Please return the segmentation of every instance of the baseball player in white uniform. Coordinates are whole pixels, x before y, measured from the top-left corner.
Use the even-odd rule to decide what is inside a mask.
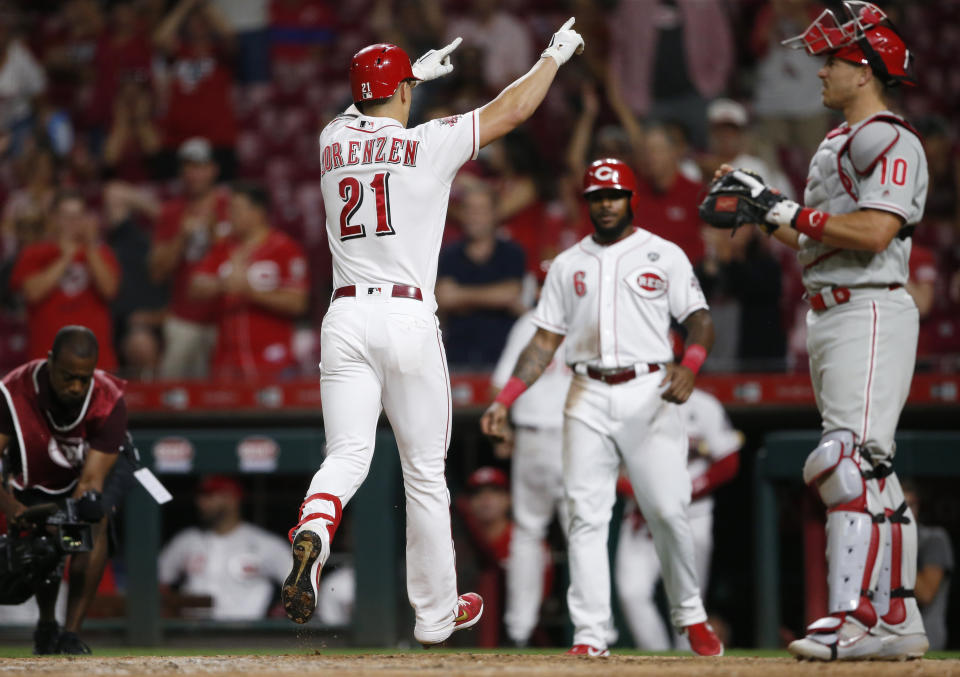
[[[533,320],[538,329],[520,356],[513,375],[480,420],[483,431],[496,439],[503,436],[510,404],[543,373],[561,342],[566,341],[565,359],[574,372],[564,409],[563,454],[563,483],[568,512],[568,543],[571,581],[567,600],[574,627],[574,644],[569,654],[605,657],[612,624],[607,540],[619,467],[625,465],[639,505],[647,517],[662,563],[673,624],[689,633],[694,651],[704,655],[722,655],[723,647],[707,624],[696,578],[693,539],[686,512],[692,488],[686,470],[687,442],[677,404],[686,401],[692,391],[696,375],[713,342],[713,329],[706,302],[690,264],[678,246],[634,226],[630,199],[637,187],[631,168],[616,159],[594,161],[583,181],[595,233],[557,256],[550,268]],[[682,362],[674,365],[668,334],[671,315],[686,326],[690,339]]]
[[[513,426],[511,481],[511,492],[514,524],[507,567],[505,622],[508,637],[516,645],[526,645],[537,623],[544,589],[544,575],[547,554],[545,540],[549,526],[555,514],[559,516],[561,527],[566,527],[562,479],[562,453],[563,408],[573,373],[566,364],[562,342],[540,379],[519,397],[510,412]],[[491,385],[500,391],[507,383],[522,351],[538,329],[533,321],[533,311],[529,311],[518,319],[509,333],[504,349],[491,377]]]
[[[189,528],[178,534],[163,550],[158,559],[158,577],[161,584],[169,585],[184,577],[183,593],[199,595],[210,595],[212,602],[212,608],[198,610],[206,617],[218,620],[254,620],[266,617],[278,583],[287,575],[286,557],[287,547],[283,539],[250,523],[240,523],[227,533]]]
[[[584,47],[571,19],[562,26],[531,70],[482,108],[407,128],[414,84],[447,74],[453,69],[449,56],[461,40],[423,55],[413,66],[402,48],[386,44],[369,45],[354,56],[349,70],[354,105],[322,130],[319,140],[322,163],[321,187],[327,214],[327,233],[333,261],[334,294],[321,328],[321,386],[327,457],[310,484],[297,524],[291,530],[293,567],[281,591],[288,617],[300,624],[307,621],[316,609],[318,580],[344,507],[364,480],[370,466],[379,414],[383,409],[397,438],[406,495],[407,539],[407,592],[416,617],[414,637],[426,646],[442,643],[455,631],[473,626],[482,615],[483,600],[473,592],[458,596],[450,524],[450,500],[444,474],[450,431],[451,406],[449,377],[435,311],[434,284],[451,183],[459,168],[484,146],[519,126],[539,106],[561,65]]]
[[[845,2],[842,20],[826,10],[803,34],[785,42],[828,57],[821,71],[823,105],[843,113],[846,122],[826,135],[812,159],[802,207],[745,175],[737,179],[749,186],[757,212],[755,222],[797,251],[811,308],[807,316],[810,371],[824,435],[804,463],[803,480],[816,489],[827,507],[828,615],[810,624],[805,638],[792,642],[788,648],[796,657],[818,660],[920,658],[929,646],[913,592],[916,574],[917,526],[892,467],[895,428],[910,388],[918,338],[918,311],[906,288],[912,228],[922,218],[928,183],[927,164],[919,136],[902,118],[886,110],[884,88],[901,83],[914,84],[908,69],[911,54],[882,11],[868,2]],[[722,166],[716,186],[740,174]]]
[[[679,406],[685,424],[688,441],[687,471],[691,479],[692,499],[687,512],[694,542],[697,580],[702,591],[707,591],[713,544],[713,490],[736,477],[739,465],[739,451],[743,442],[743,435],[732,427],[721,404],[715,397],[700,389],[694,389],[688,400]],[[637,647],[645,650],[660,651],[671,649],[672,643],[669,631],[662,621],[655,599],[656,585],[661,576],[661,567],[649,528],[635,502],[631,501],[624,513],[620,528],[614,567],[614,575],[621,608]]]

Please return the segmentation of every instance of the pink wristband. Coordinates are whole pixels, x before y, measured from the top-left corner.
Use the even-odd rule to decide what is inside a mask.
[[[527,388],[527,384],[518,377],[512,376],[504,387],[499,393],[495,399],[495,401],[500,403],[509,408],[514,402]]]
[[[700,369],[705,361],[707,356],[707,350],[701,345],[697,344],[693,344],[686,348],[681,364],[682,365],[692,370],[694,374],[698,374]]]
[[[824,230],[829,214],[812,208],[800,208],[794,218],[793,227],[799,232],[805,234],[818,241],[822,241]]]

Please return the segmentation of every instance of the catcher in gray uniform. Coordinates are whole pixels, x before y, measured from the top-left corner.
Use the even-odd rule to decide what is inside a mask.
[[[881,9],[868,2],[845,2],[843,21],[827,10],[801,35],[784,43],[828,58],[819,72],[824,106],[842,112],[846,122],[827,134],[811,161],[803,206],[783,197],[756,176],[723,166],[700,209],[703,220],[723,228],[755,223],[798,252],[810,307],[807,317],[810,372],[824,431],[819,444],[808,456],[803,469],[803,480],[816,489],[827,507],[828,615],[807,626],[807,636],[791,643],[788,649],[797,657],[817,660],[917,658],[925,653],[928,643],[913,592],[916,575],[917,527],[892,467],[895,428],[909,391],[915,361],[918,332],[918,310],[905,288],[913,227],[922,218],[928,183],[927,163],[919,136],[906,121],[886,109],[885,90],[898,84],[914,84],[908,69],[911,54]]]

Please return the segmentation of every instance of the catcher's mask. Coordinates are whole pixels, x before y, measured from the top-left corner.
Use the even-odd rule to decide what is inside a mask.
[[[355,54],[352,60],[349,73],[352,95],[354,103],[387,99],[395,93],[400,83],[406,80],[418,80],[413,73],[410,58],[402,48],[388,43],[378,43],[366,47]]]
[[[828,54],[857,65],[869,65],[878,78],[887,86],[900,84],[915,85],[916,81],[911,72],[912,55],[884,12],[873,3],[856,0],[845,0],[843,5],[847,20],[840,22],[832,10],[824,10],[816,20],[800,35],[783,41],[783,45],[796,49],[805,49],[809,55]]]

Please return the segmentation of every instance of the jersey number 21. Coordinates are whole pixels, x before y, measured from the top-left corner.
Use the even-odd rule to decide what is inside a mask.
[[[356,177],[349,176],[343,178],[339,184],[339,196],[344,202],[340,217],[340,241],[366,237],[366,227],[363,223],[351,225],[350,221],[363,203],[364,187]],[[377,221],[375,234],[379,236],[395,234],[391,221],[389,198],[389,172],[376,173],[369,187],[374,192]]]

